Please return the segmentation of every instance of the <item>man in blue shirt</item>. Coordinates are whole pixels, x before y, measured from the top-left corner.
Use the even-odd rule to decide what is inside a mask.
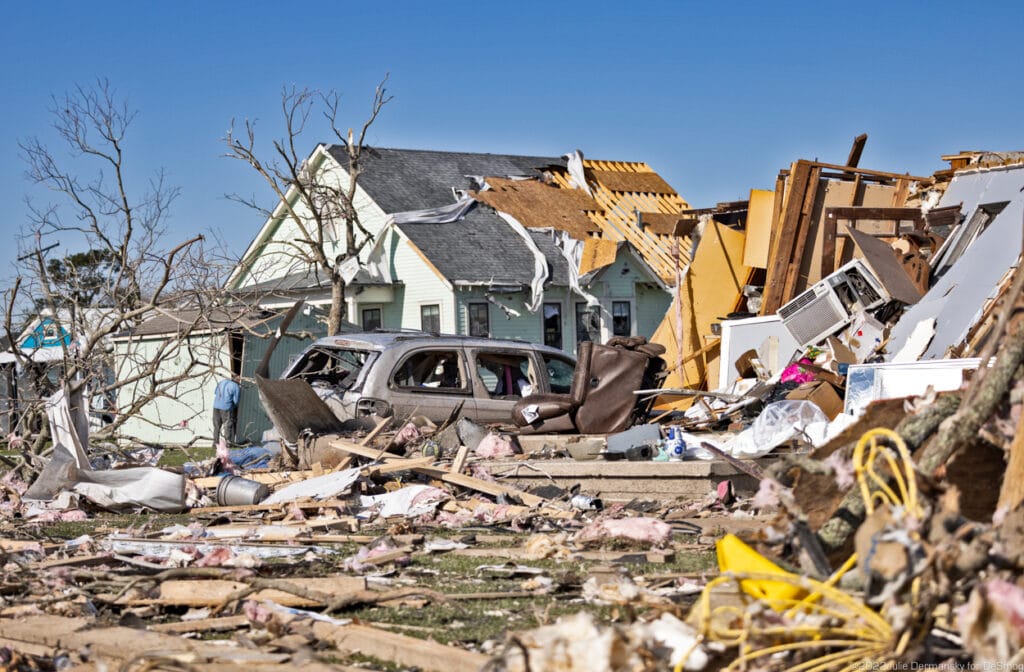
[[[227,443],[233,443],[235,438],[235,414],[240,394],[239,375],[235,374],[229,379],[225,378],[218,382],[215,391],[213,407],[213,441],[215,446],[219,444],[222,424],[224,428],[224,436]]]

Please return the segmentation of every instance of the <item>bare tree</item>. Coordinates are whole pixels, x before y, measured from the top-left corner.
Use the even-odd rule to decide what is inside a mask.
[[[61,151],[55,151],[35,137],[19,143],[30,180],[58,195],[56,202],[43,204],[29,201],[30,218],[23,230],[18,277],[5,295],[4,330],[12,345],[17,343],[21,329],[42,314],[68,339],[61,340],[61,358],[41,366],[16,347],[11,347],[22,370],[36,369],[42,380],[61,378],[74,391],[81,389],[94,399],[104,399],[120,408],[108,410],[112,422],[105,431],[112,434],[131,414],[159,396],[174,396],[177,387],[211,364],[212,353],[192,351],[188,335],[206,323],[213,301],[206,289],[219,286],[203,256],[201,234],[168,245],[165,224],[178,190],[166,184],[163,173],[158,171],[142,191],[133,192],[126,159],[126,135],[136,114],[117,96],[107,80],[53,99],[50,113]],[[113,353],[111,337],[131,330],[149,318],[189,306],[189,318],[177,327],[178,336],[143,353]],[[186,364],[167,374],[162,365],[172,355],[180,360],[185,352]],[[55,258],[57,245],[80,249]],[[23,408],[27,419],[39,408]]]
[[[328,319],[328,333],[337,334],[346,318],[345,291],[347,283],[345,271],[357,262],[360,251],[374,238],[361,222],[356,200],[359,178],[363,173],[362,156],[367,133],[383,108],[393,98],[386,92],[387,75],[375,89],[369,115],[356,135],[351,128],[344,133],[338,125],[340,97],[336,91],[288,88],[282,90],[281,105],[285,126],[285,136],[273,142],[273,151],[263,158],[256,147],[255,121],[245,120],[244,133],[235,134],[233,122],[224,141],[228,149],[226,156],[240,160],[250,165],[269,185],[285,215],[299,233],[294,239],[283,241],[285,253],[295,264],[316,270],[330,279],[331,307]],[[328,179],[323,164],[307,160],[307,154],[300,154],[298,145],[313,112],[318,110],[328,122],[331,134],[345,147],[348,160],[346,181]],[[260,206],[255,199],[232,194],[230,198],[271,217],[274,211]]]

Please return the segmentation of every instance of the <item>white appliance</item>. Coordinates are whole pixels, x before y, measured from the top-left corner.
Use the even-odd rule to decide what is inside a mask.
[[[891,297],[863,259],[855,259],[820,281],[777,310],[786,328],[802,348],[817,343],[850,323],[858,312],[869,310],[889,301]]]

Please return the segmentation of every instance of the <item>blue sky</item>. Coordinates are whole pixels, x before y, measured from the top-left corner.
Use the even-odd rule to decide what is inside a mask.
[[[870,134],[861,166],[927,175],[943,166],[939,155],[965,149],[1024,150],[1020,110],[1024,94],[1020,40],[1024,2],[849,3],[687,2],[335,2],[288,5],[278,2],[66,2],[8,3],[0,29],[4,104],[0,108],[0,193],[6,206],[0,225],[10,241],[26,223],[26,195],[44,203],[52,196],[34,190],[25,178],[17,140],[32,136],[55,144],[46,113],[52,96],[106,77],[139,113],[128,139],[128,164],[133,180],[145,180],[159,167],[181,191],[170,220],[173,241],[213,230],[239,254],[261,225],[260,216],[224,198],[224,193],[254,194],[269,205],[270,193],[244,164],[224,158],[221,140],[232,119],[255,118],[264,141],[282,133],[279,110],[281,86],[335,88],[342,94],[343,124],[357,126],[366,114],[375,84],[388,72],[393,99],[371,131],[370,144],[408,148],[555,155],[579,148],[590,158],[646,161],[696,207],[747,197],[750,188],[772,188],[777,171],[799,157],[842,163],[854,135]],[[15,246],[0,246],[0,279],[11,277]]]

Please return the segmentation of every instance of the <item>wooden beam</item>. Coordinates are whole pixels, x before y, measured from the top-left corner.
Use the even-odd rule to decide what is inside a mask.
[[[931,181],[931,177],[914,176],[907,174],[903,174],[884,171],[870,170],[820,162],[805,162],[811,167],[816,167],[825,170],[832,170],[843,173],[851,173],[866,176],[882,177],[893,180],[904,179],[911,181],[924,182]]]
[[[869,135],[865,134],[861,134],[854,138],[852,146],[846,164],[849,167],[857,167]]]
[[[461,473],[468,457],[469,449],[467,445],[461,445],[458,450],[456,455],[450,467],[450,473]]]
[[[517,498],[529,506],[534,506],[546,503],[546,499],[511,487],[461,474],[453,473],[443,469],[424,466],[412,466],[413,471],[451,484],[470,489],[497,497],[503,496]],[[377,456],[378,451],[344,439],[338,438],[331,442],[331,446],[343,451],[372,459]],[[413,461],[408,459],[395,456],[392,460],[396,465]]]
[[[147,602],[164,605],[199,607],[219,605],[236,592],[249,586],[245,582],[214,579],[212,580],[167,580],[160,583],[158,597]],[[290,584],[301,590],[321,594],[328,600],[366,589],[366,583],[363,577],[337,575],[323,578],[290,578],[281,580],[282,584]],[[326,603],[300,596],[281,590],[265,589],[254,593],[246,598],[257,601],[270,600],[283,606],[298,607],[309,607],[322,606]],[[128,602],[127,598],[122,598],[118,603]]]
[[[774,232],[775,241],[772,247],[763,298],[761,314],[766,315],[776,312],[783,302],[782,298],[787,274],[795,243],[798,223],[811,171],[811,163],[802,160],[793,164],[789,176],[779,223]]]
[[[895,207],[879,207],[859,206],[845,207],[840,206],[826,208],[826,215],[832,215],[838,220],[883,220],[906,221],[918,221],[924,218],[919,208]]]
[[[813,166],[808,179],[808,183],[799,215],[792,253],[787,270],[781,298],[782,303],[788,302],[795,296],[804,254],[810,234],[811,221],[815,208],[820,181],[821,169]]]
[[[355,652],[404,667],[415,667],[426,672],[476,672],[484,667],[490,660],[489,656],[430,641],[390,632],[363,625],[351,625],[339,626],[323,622],[315,622],[313,626],[313,634],[317,639],[332,642],[340,652]]]
[[[159,623],[150,625],[146,628],[151,631],[173,634],[183,634],[193,632],[222,631],[233,630],[249,626],[250,620],[245,614],[225,617],[166,623]]]

